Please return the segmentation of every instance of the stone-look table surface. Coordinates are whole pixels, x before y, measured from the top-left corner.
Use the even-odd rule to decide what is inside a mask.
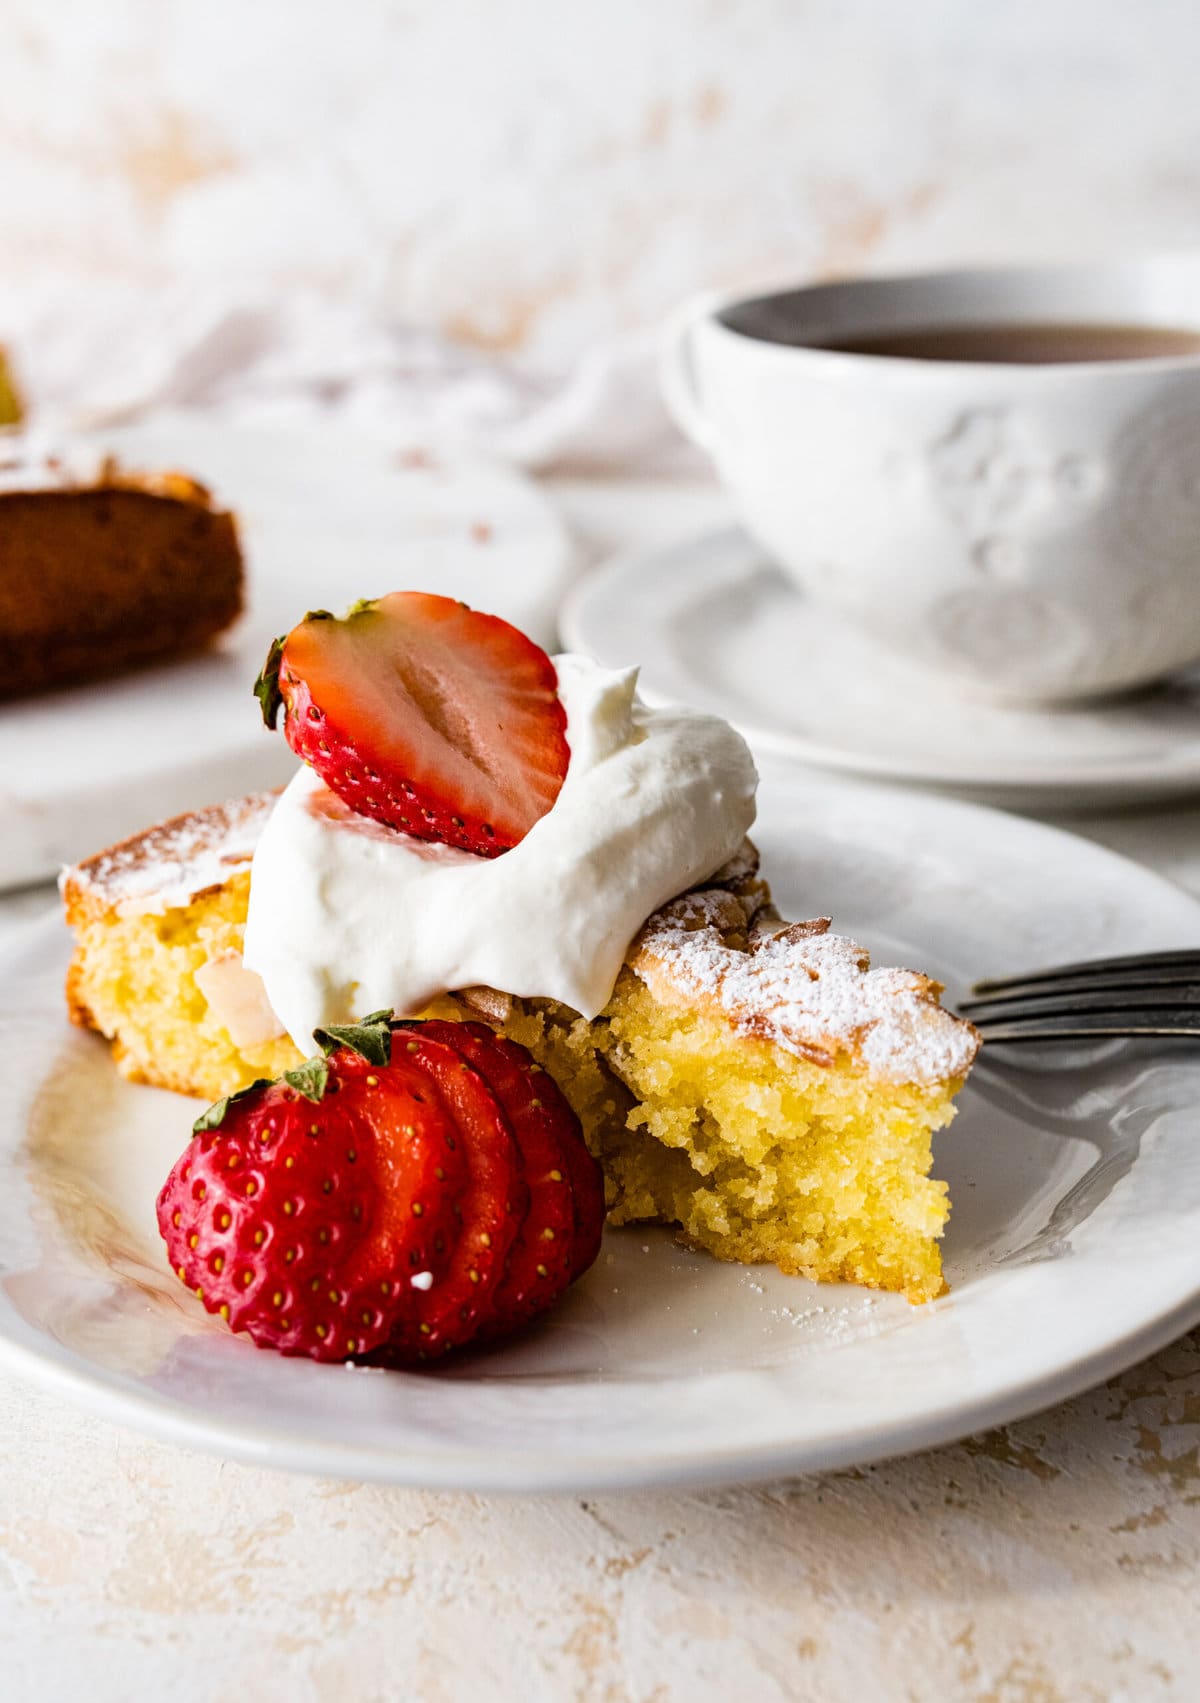
[[[998,1703],[1195,1698],[1200,1605],[1200,1332],[1094,1391],[1041,1415],[921,1456],[827,1476],[709,1492],[512,1498],[427,1493],[277,1475],[164,1446],[98,1420],[11,1378],[0,1380],[0,1681],[2,1703],[35,1703],[83,1692],[91,1703],[158,1697],[190,1703],[241,1695],[297,1703],[576,1699],[581,1703],[654,1703],[670,1699],[963,1700]],[[558,491],[590,552],[720,515],[720,500],[707,491],[559,484]],[[1070,826],[1153,866],[1200,895],[1200,807],[1073,817]],[[49,900],[45,890],[0,900],[0,935]]]

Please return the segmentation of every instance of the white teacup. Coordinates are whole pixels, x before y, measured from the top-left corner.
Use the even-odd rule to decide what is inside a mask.
[[[1200,258],[1157,260],[1112,267],[974,271],[832,284],[752,298],[707,298],[684,307],[668,331],[663,378],[670,408],[690,437],[710,452],[749,529],[810,595],[846,610],[899,654],[989,694],[1014,700],[1068,700],[1151,682],[1200,658]],[[920,328],[1015,324],[1168,328],[1197,338],[1195,350],[1139,358],[1012,364],[841,352],[822,344]]]

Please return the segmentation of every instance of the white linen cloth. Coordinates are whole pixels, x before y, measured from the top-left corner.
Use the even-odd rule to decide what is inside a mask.
[[[199,409],[241,421],[325,419],[449,442],[535,470],[571,468],[663,472],[694,465],[657,392],[654,331],[631,334],[588,350],[569,371],[549,372],[448,341],[431,331],[386,320],[363,305],[302,292],[288,295],[174,288],[157,291],[90,282],[76,291],[25,295],[0,291],[0,341],[9,351],[33,421],[57,429],[87,429],[122,423],[165,409]]]

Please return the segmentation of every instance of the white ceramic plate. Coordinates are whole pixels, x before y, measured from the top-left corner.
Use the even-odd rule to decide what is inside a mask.
[[[1200,672],[1117,702],[1070,709],[1017,709],[966,698],[897,660],[839,616],[807,599],[740,529],[729,528],[678,543],[620,555],[576,586],[559,617],[565,643],[616,666],[642,662],[642,689],[650,699],[684,701],[731,719],[761,744],[819,766],[958,789],[1012,805],[1076,804],[1176,794],[1200,787]]]
[[[154,1194],[189,1133],[193,1103],[121,1081],[102,1042],[65,1025],[60,990],[68,943],[55,918],[40,922],[0,960],[0,1045],[7,1071],[0,1111],[0,1359],[108,1416],[167,1437],[272,1466],[430,1486],[534,1490],[715,1481],[833,1467],[942,1442],[1065,1397],[1143,1356],[1200,1319],[1200,1054],[1124,1047],[1018,1065],[981,1062],[936,1155],[955,1202],[944,1251],[951,1294],[919,1310],[894,1297],[786,1278],[771,1269],[730,1267],[677,1249],[665,1230],[608,1232],[599,1262],[541,1327],[513,1345],[417,1376],[326,1368],[261,1352],[210,1320],[168,1271],[154,1225]],[[829,910],[877,953],[934,969],[957,991],[977,975],[1119,949],[1200,943],[1200,906],[1160,879],[1088,843],[1023,821],[932,798],[812,780],[768,758],[757,835],[780,902],[795,917]]]
[[[5,825],[0,840],[0,888],[51,876],[61,866],[146,824],[207,801],[285,782],[295,765],[282,739],[265,731],[250,691],[272,638],[292,626],[308,609],[410,586],[447,593],[510,619],[547,644],[553,637],[555,611],[570,569],[571,549],[562,525],[532,483],[504,469],[382,440],[337,433],[241,429],[179,418],[105,433],[96,439],[132,466],[179,467],[202,479],[237,514],[248,571],[248,610],[226,637],[205,654],[101,683],[0,705],[0,729],[5,751],[0,793]]]

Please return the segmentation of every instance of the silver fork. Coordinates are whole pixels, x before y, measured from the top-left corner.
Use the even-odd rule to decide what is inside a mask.
[[[1131,1036],[1200,1037],[1200,948],[1111,958],[1064,965],[1014,977],[979,981],[971,991],[975,997],[960,1004],[960,1012],[971,1019],[989,1044],[1045,1042]]]

